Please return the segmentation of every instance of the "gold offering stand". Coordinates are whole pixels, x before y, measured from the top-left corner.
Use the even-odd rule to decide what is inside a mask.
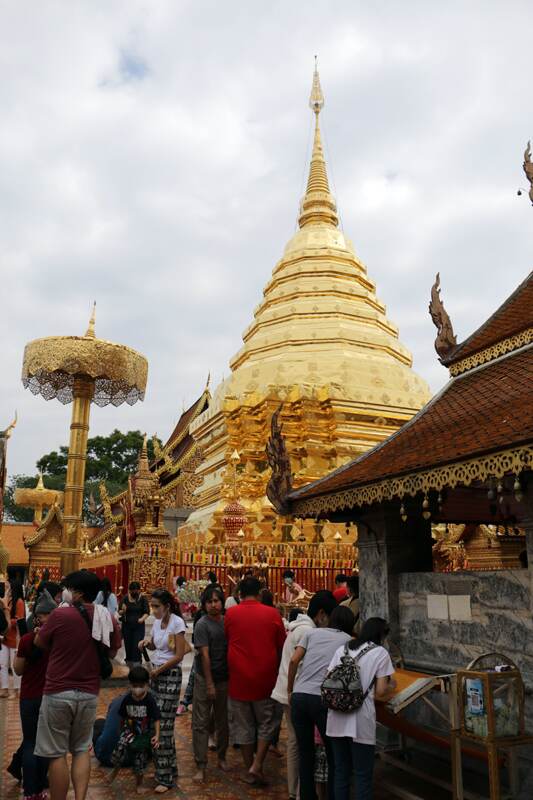
[[[101,407],[111,404],[117,406],[125,402],[131,405],[144,398],[148,366],[146,359],[139,353],[126,346],[95,338],[95,313],[94,309],[85,336],[49,337],[32,341],[26,345],[23,358],[22,383],[34,394],[40,394],[47,400],[56,398],[63,404],[72,403],[72,413],[64,501],[63,526],[61,544],[61,574],[65,575],[79,567],[81,548],[81,521],[90,412],[91,402]]]

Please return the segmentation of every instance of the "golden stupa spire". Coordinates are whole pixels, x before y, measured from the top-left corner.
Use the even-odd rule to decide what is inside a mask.
[[[321,87],[317,64],[317,59],[315,55],[315,66],[312,87],[309,104],[315,115],[315,128],[313,148],[306,191],[301,203],[301,210],[299,220],[300,227],[313,223],[324,223],[337,227],[338,221],[335,202],[330,192],[319,122],[319,115],[324,105],[324,98]]]
[[[139,456],[138,465],[137,476],[140,477],[150,476],[149,462],[148,458],[147,441],[147,434],[145,433],[144,435],[142,448]]]
[[[85,336],[86,337],[94,339],[95,338],[95,323],[96,305],[96,301],[94,301],[93,306],[92,313],[90,318],[89,323]]]

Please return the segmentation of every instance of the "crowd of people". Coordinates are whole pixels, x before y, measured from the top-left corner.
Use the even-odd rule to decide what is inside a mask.
[[[387,621],[376,618],[359,621],[357,576],[337,576],[335,591],[321,590],[311,596],[306,608],[292,607],[286,620],[266,587],[253,574],[242,578],[230,604],[212,573],[193,621],[192,649],[179,603],[170,591],[158,587],[147,599],[136,582],[129,583],[127,595],[116,597],[109,582],[84,569],[66,576],[60,584],[42,582],[29,615],[21,585],[12,580],[0,600],[0,675],[2,691],[7,693],[12,672],[13,691],[19,694],[22,741],[7,770],[21,782],[25,800],[65,800],[72,781],[76,800],[85,799],[90,776],[91,752],[109,770],[110,785],[123,767],[134,771],[137,793],[167,793],[178,784],[178,766],[174,736],[176,718],[191,706],[192,748],[196,765],[195,782],[209,782],[209,750],[215,751],[217,768],[226,773],[231,769],[226,757],[230,745],[238,749],[244,766],[239,778],[251,786],[267,786],[270,780],[264,763],[269,752],[281,757],[278,745],[281,727],[285,725],[288,800],[347,800],[355,781],[358,800],[371,799],[376,731],[375,698],[385,698],[394,687],[394,668],[385,645],[388,633]],[[123,640],[130,688],[113,700],[104,719],[95,719],[101,678],[106,677]],[[181,703],[183,657],[194,648],[194,661]],[[306,597],[289,569],[284,576],[288,597]],[[142,783],[149,760],[154,761],[155,787],[151,790]],[[149,617],[152,623],[148,636],[145,627]]]

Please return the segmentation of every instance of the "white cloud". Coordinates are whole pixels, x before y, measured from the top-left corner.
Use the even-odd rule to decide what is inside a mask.
[[[525,181],[520,165],[525,142],[532,135],[529,110],[529,2],[371,3],[338,2],[329,6],[314,0],[270,4],[133,0],[106,4],[51,2],[3,4],[0,34],[0,207],[1,365],[0,425],[18,408],[21,420],[10,445],[9,471],[31,471],[39,455],[66,442],[70,409],[35,398],[21,388],[20,371],[24,343],[35,337],[84,331],[92,299],[98,300],[98,334],[139,348],[151,362],[146,402],[131,408],[93,410],[92,433],[137,427],[166,436],[180,412],[202,389],[209,369],[215,381],[225,374],[272,270],[295,226],[309,129],[308,97],[314,52],[318,52],[326,103],[324,125],[329,164],[344,225],[400,332],[402,340],[415,354],[415,368],[437,389],[447,378],[433,351],[434,331],[426,309],[434,274],[440,270],[445,302],[461,339],[481,323],[530,271],[533,248],[533,212],[526,197],[516,198],[516,189]]]

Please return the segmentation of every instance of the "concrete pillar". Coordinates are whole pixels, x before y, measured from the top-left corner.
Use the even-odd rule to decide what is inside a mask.
[[[392,635],[396,638],[399,633],[399,595],[398,576],[403,572],[432,571],[431,534],[430,521],[423,520],[422,516],[402,523],[397,504],[384,504],[357,521],[358,529],[359,575],[360,579],[360,612],[362,621],[375,616],[384,618],[390,623]]]

